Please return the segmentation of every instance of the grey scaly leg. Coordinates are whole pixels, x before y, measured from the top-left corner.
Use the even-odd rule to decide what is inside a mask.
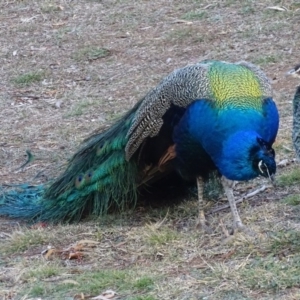
[[[204,231],[208,233],[212,233],[212,231],[209,226],[206,225],[206,220],[204,212],[204,208],[205,206],[203,194],[204,185],[202,177],[197,177],[197,181],[198,199],[199,211],[199,215],[197,223],[197,226],[200,226]]]
[[[242,231],[246,232],[251,235],[253,235],[253,232],[246,227],[242,222],[237,209],[233,193],[233,189],[234,181],[228,179],[223,176],[222,175],[221,181],[226,195],[230,206],[233,217],[233,227],[234,229],[238,229]]]

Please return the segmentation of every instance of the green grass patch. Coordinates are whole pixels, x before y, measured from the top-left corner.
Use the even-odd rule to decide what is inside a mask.
[[[147,239],[148,244],[153,245],[151,246],[158,245],[163,245],[174,241],[178,239],[180,235],[179,233],[175,231],[168,228],[163,228],[165,229],[156,230],[150,233]]]
[[[254,10],[253,6],[249,5],[245,6],[242,8],[242,14],[244,15],[248,15],[256,13],[255,12],[255,8]]]
[[[67,41],[67,36],[72,32],[72,28],[67,26],[66,27],[60,28],[53,34],[53,37],[58,47],[59,45],[59,48],[62,44],[62,43]]]
[[[70,276],[66,278],[61,274],[57,274],[56,269],[49,266],[35,272],[31,270],[24,278],[31,276],[29,281],[30,285],[24,292],[28,294],[32,297],[39,297],[51,294],[52,298],[59,299],[56,297],[64,297],[68,295],[73,295],[82,293],[86,295],[98,295],[103,291],[110,289],[114,290],[120,295],[132,295],[137,294],[142,297],[143,293],[151,291],[155,282],[154,278],[140,276],[139,271],[121,270],[101,270],[84,272],[78,275]],[[41,280],[46,278],[45,275],[57,276],[61,275],[61,279],[52,282],[50,281],[41,282]],[[149,298],[129,298],[132,299],[147,299]]]
[[[300,255],[294,255],[296,256],[285,257],[280,260],[277,258],[272,256],[256,259],[249,263],[246,268],[241,271],[241,278],[245,285],[252,289],[276,292],[295,286],[299,286],[300,282]]]
[[[172,39],[179,40],[185,39],[193,37],[194,32],[191,28],[187,27],[187,28],[176,29],[171,31],[168,35],[168,38]]]
[[[72,58],[78,61],[87,60],[94,60],[106,57],[110,55],[110,51],[109,50],[105,48],[101,48],[92,46],[88,46],[73,53]]]
[[[111,289],[120,291],[124,291],[131,290],[134,284],[135,280],[132,276],[128,270],[124,271],[120,270],[100,270],[102,271],[87,272],[81,275],[74,279],[81,284],[80,289],[81,292],[86,293],[96,294],[100,291],[106,289]]]
[[[115,122],[119,120],[120,118],[124,116],[124,112],[110,112],[112,113],[107,113],[106,116],[106,120],[109,122]]]
[[[23,74],[18,76],[13,79],[13,82],[18,85],[28,86],[33,83],[38,82],[40,82],[44,77],[44,72],[40,71],[35,71],[37,72],[31,72]]]
[[[45,289],[45,285],[43,283],[39,283],[35,285],[30,289],[30,291],[29,292],[32,297],[37,297],[46,295],[48,291]]]
[[[134,287],[140,290],[148,290],[152,288],[153,284],[154,283],[152,278],[148,277],[144,277],[139,279],[134,283]]]
[[[42,230],[30,230],[26,229],[22,231],[14,231],[11,236],[10,238],[1,248],[2,253],[10,253],[8,254],[22,252],[31,248],[31,247],[46,244],[48,240],[48,235],[49,235],[46,231]]]
[[[295,206],[300,204],[300,195],[298,194],[292,194],[294,195],[290,195],[286,197],[283,200],[282,198],[282,202],[287,204],[290,205]]]
[[[198,43],[209,42],[209,36],[206,36],[194,29],[190,27],[186,27],[186,28],[175,29],[168,32],[166,39],[169,40],[176,41],[176,43],[181,41],[184,40],[189,40],[189,43],[198,44]]]
[[[258,58],[254,59],[254,63],[260,65],[266,65],[276,63],[280,60],[279,59],[277,56],[273,55],[269,55],[268,56],[264,56],[256,57]]]
[[[62,271],[63,271],[61,266],[60,268],[59,266],[52,263],[46,263],[46,261],[42,264],[37,264],[33,266],[31,264],[31,269],[24,273],[24,274],[21,279],[28,281],[28,282],[35,281],[38,279],[41,280],[55,276],[57,276],[61,275]]]
[[[97,103],[99,106],[99,102],[95,101],[91,101],[83,100],[74,105],[71,109],[65,116],[67,118],[73,117],[75,116],[79,116],[86,112],[87,111],[89,107],[95,106]]]
[[[266,18],[272,18],[273,21],[277,19],[285,19],[292,11],[290,12],[289,10],[285,10],[269,9],[270,8],[262,10],[263,16]],[[281,6],[280,4],[279,6]]]
[[[207,12],[205,11],[192,11],[185,13],[181,18],[185,20],[201,20],[207,18]]]
[[[276,181],[279,186],[290,186],[295,184],[299,184],[300,180],[300,168],[296,168],[289,171],[289,173],[285,174],[284,174],[278,177]]]
[[[58,5],[52,4],[45,4],[40,7],[42,8],[40,8],[43,13],[50,13],[59,12],[63,10],[63,7]]]
[[[287,231],[283,231],[277,232],[271,237],[272,239],[270,247],[271,253],[278,254],[284,253],[286,255],[289,253],[300,253],[300,232],[295,230],[285,230]]]

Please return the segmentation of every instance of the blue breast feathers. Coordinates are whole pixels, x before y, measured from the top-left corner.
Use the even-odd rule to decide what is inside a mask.
[[[279,115],[274,101],[271,98],[263,99],[261,109],[248,108],[244,106],[239,107],[230,105],[221,110],[214,107],[214,102],[207,100],[198,100],[193,102],[187,109],[184,115],[175,129],[173,138],[175,142],[178,156],[180,156],[180,151],[184,146],[185,140],[192,140],[200,145],[212,160],[221,174],[232,180],[246,180],[254,178],[260,175],[257,166],[259,160],[265,160],[273,173],[276,169],[275,159],[267,154],[268,150],[264,149],[258,141],[262,139],[270,150],[275,138],[278,130],[279,122]]]

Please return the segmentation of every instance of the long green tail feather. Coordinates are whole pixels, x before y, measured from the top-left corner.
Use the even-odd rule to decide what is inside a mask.
[[[28,219],[32,219],[36,221],[65,221],[78,220],[84,215],[101,215],[105,213],[112,207],[122,210],[127,206],[134,205],[137,199],[137,185],[138,171],[136,163],[133,159],[129,162],[125,160],[125,147],[128,139],[126,135],[136,111],[140,103],[139,103],[113,126],[107,130],[101,133],[93,135],[86,140],[84,145],[73,157],[69,163],[65,172],[56,179],[50,185],[42,186],[34,186],[20,185],[16,190],[4,191],[0,195],[0,215],[6,215],[10,217]]]

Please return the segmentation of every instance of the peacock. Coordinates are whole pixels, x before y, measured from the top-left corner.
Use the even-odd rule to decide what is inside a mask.
[[[204,229],[208,228],[204,212],[205,201],[203,194],[203,188],[210,175],[215,173],[220,179],[231,208],[234,228],[245,228],[237,210],[233,193],[233,182],[250,180],[260,176],[272,179],[276,171],[275,153],[272,147],[277,134],[279,123],[279,114],[275,103],[272,98],[272,90],[269,80],[260,68],[248,62],[243,61],[235,63],[213,60],[206,60],[201,62],[175,70],[150,91],[130,110],[107,130],[90,136],[73,156],[62,174],[47,184],[34,186],[22,185],[12,190],[3,192],[0,201],[0,215],[35,221],[64,222],[76,221],[87,215],[102,215],[117,207],[120,211],[135,205],[143,190],[176,176],[184,183],[193,182],[198,187],[199,215],[200,223]]]
[[[297,155],[299,159],[300,157],[300,109],[299,105],[300,101],[300,86],[298,86],[295,93],[293,101],[293,127],[292,136],[293,144]],[[287,73],[287,74],[292,76],[296,78],[300,78],[300,64],[298,64],[291,70]]]

